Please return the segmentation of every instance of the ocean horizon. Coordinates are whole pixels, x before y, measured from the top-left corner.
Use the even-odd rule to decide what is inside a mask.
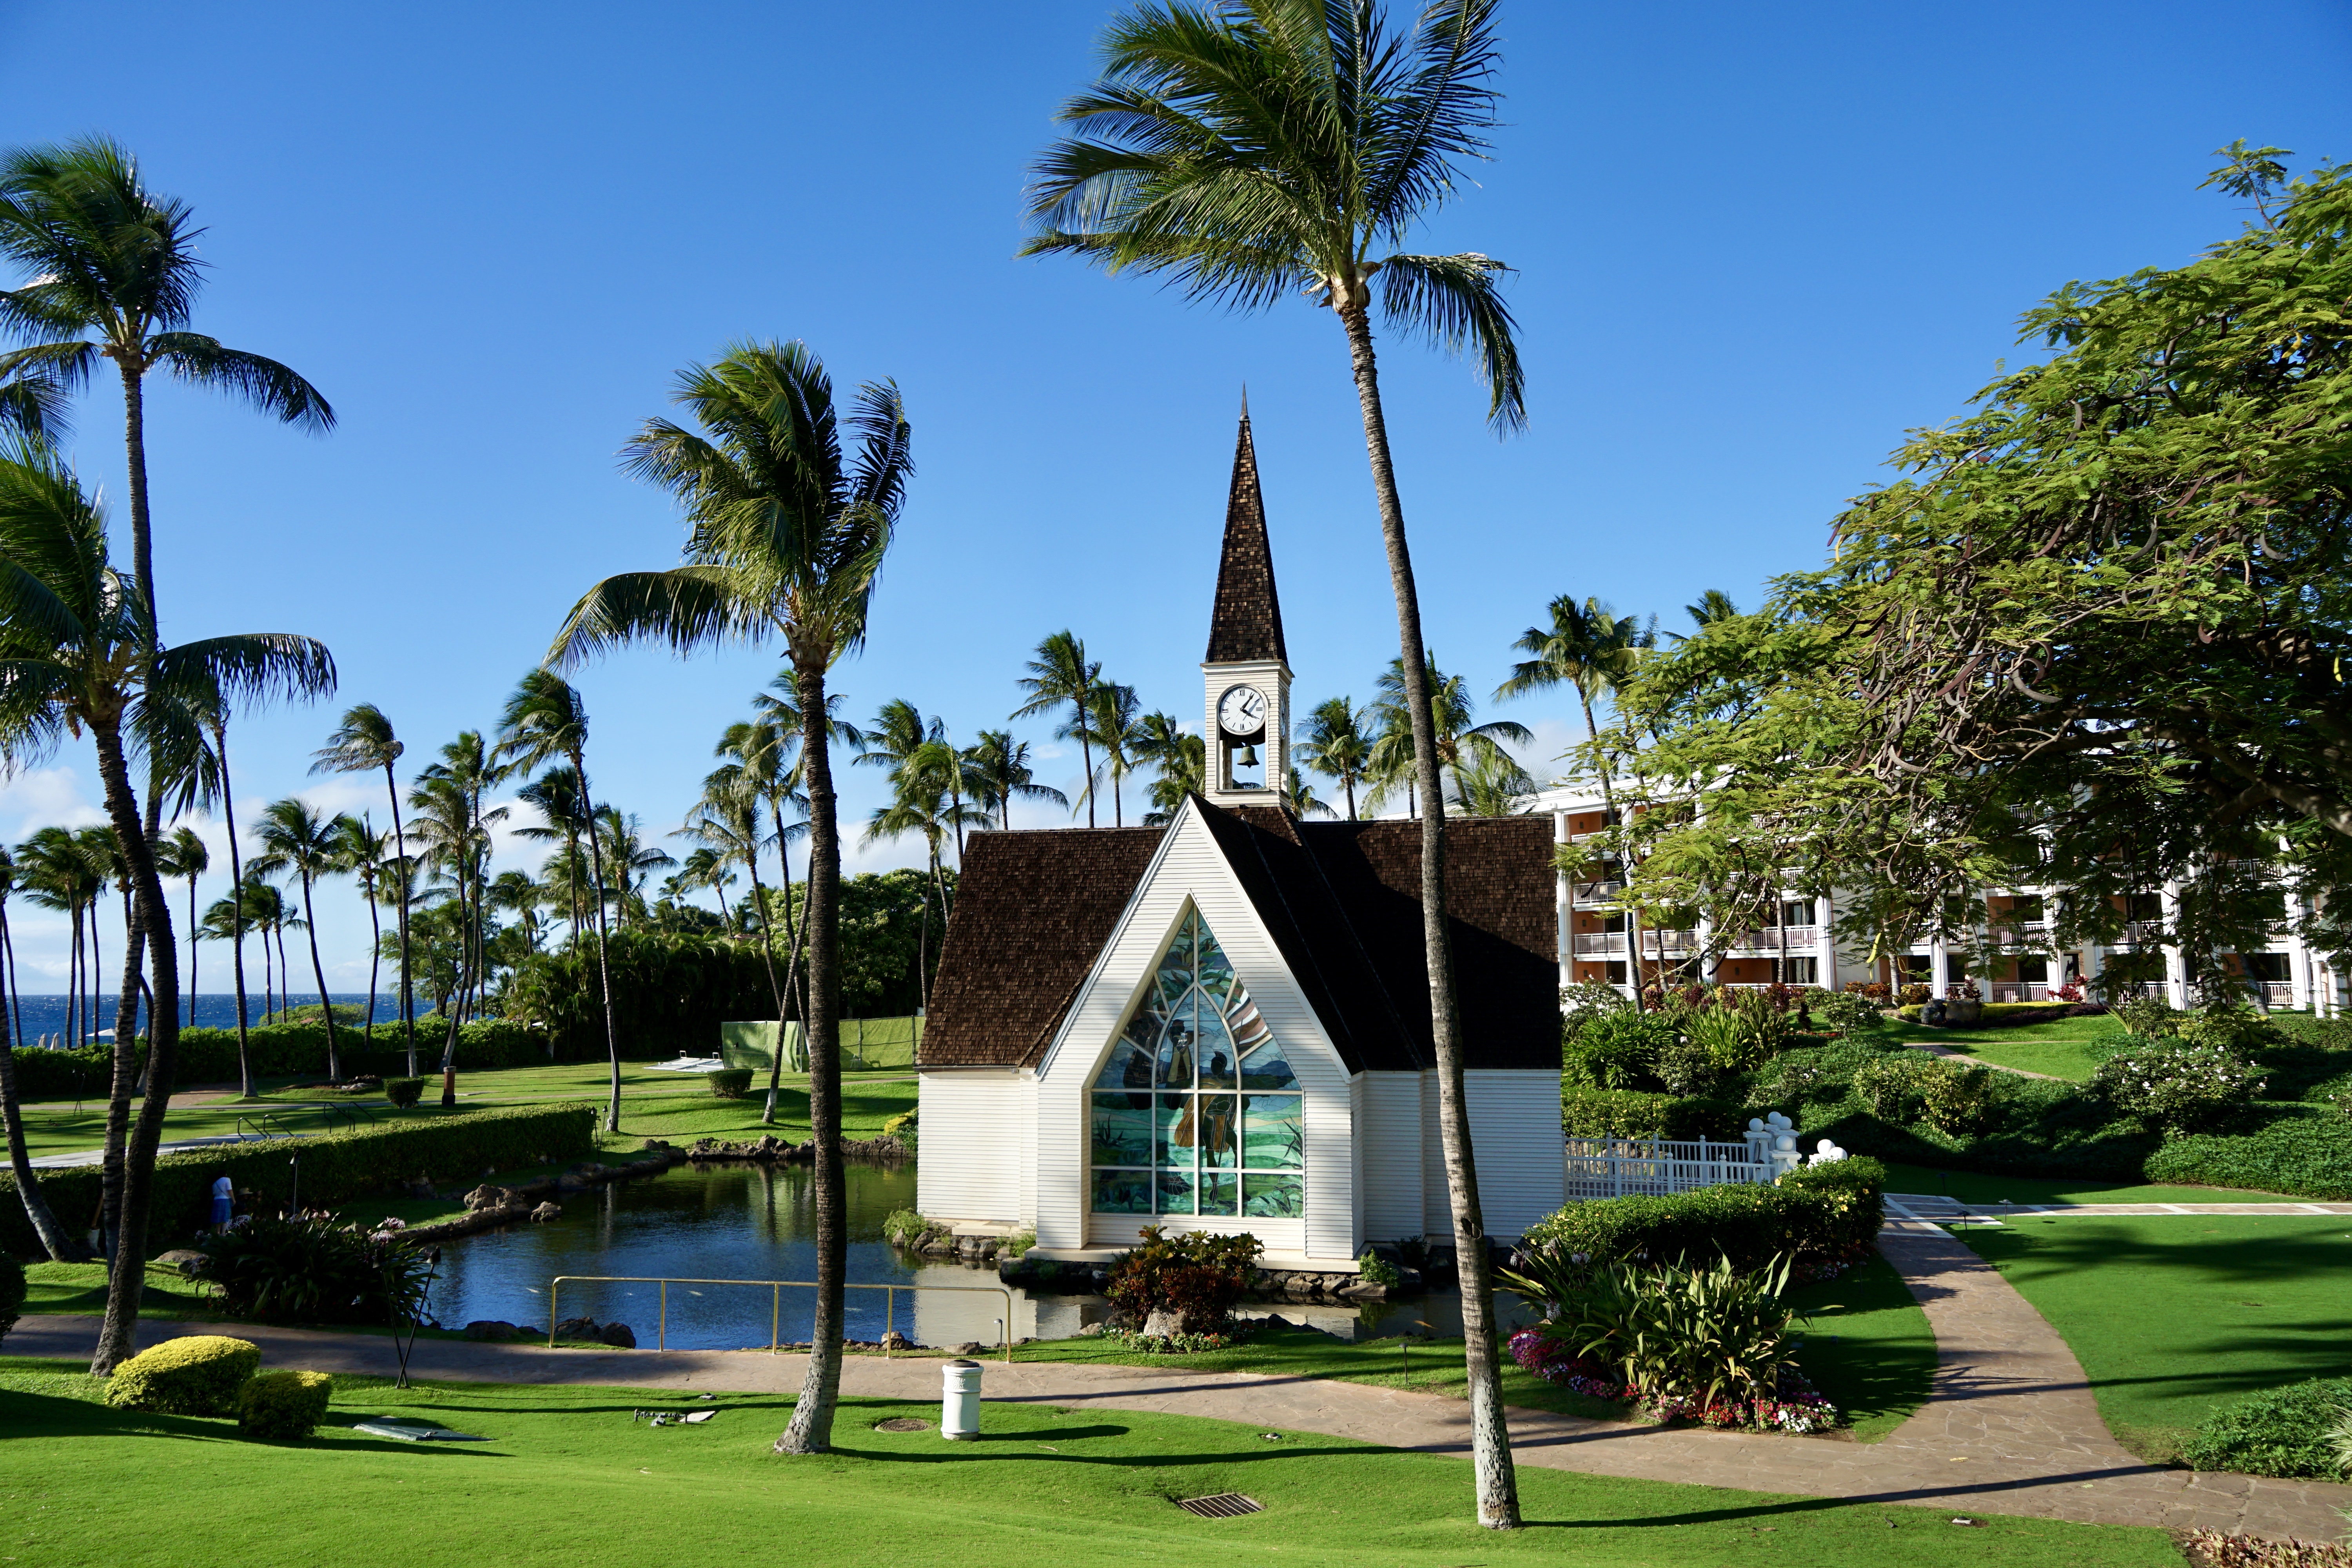
[[[67,1032],[70,997],[66,994],[40,994],[27,993],[10,998],[11,1014],[8,1022],[11,1037],[18,1046],[37,1047]],[[204,994],[181,999],[180,1015],[184,1026],[189,1024],[191,1000],[194,1004],[194,1026],[235,1028],[236,1020],[236,1000],[234,993]],[[110,1040],[117,1004],[114,994],[100,997],[97,1020],[100,1036]],[[381,994],[376,997],[378,1025],[399,1019],[397,996]],[[247,1017],[249,1027],[263,1022],[262,996],[257,990],[247,992]],[[318,1005],[316,993],[295,993],[289,998],[272,998],[279,1009]],[[369,999],[367,994],[331,994],[334,1005],[365,1007]],[[427,1010],[420,998],[418,1011]]]

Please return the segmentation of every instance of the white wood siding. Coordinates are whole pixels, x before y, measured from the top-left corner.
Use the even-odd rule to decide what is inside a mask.
[[[1556,1070],[1485,1069],[1466,1071],[1465,1080],[1482,1211],[1488,1236],[1501,1239],[1516,1238],[1538,1218],[1561,1207],[1565,1175],[1565,1148],[1560,1121],[1559,1076]]]
[[[1025,1151],[1034,1143],[1034,1092],[1025,1074],[1014,1069],[962,1069],[919,1074],[920,1153],[918,1160],[918,1211],[928,1217],[959,1221],[1024,1222],[1024,1166]]]
[[[1274,1251],[1299,1251],[1317,1258],[1352,1259],[1360,1249],[1354,1177],[1356,1129],[1348,1072],[1196,810],[1187,807],[1170,828],[1038,1071],[1035,1221],[1041,1246],[1058,1249],[1128,1244],[1139,1221],[1133,1216],[1104,1216],[1098,1225],[1090,1215],[1088,1093],[1103,1063],[1189,905],[1198,910],[1278,1039],[1282,1041],[1302,1086],[1306,1145],[1305,1217],[1297,1242],[1276,1237],[1290,1225],[1170,1217],[1169,1228],[1250,1229]]]
[[[1368,1072],[1356,1079],[1361,1094],[1360,1116],[1365,1238],[1373,1241],[1390,1241],[1429,1232],[1423,1200],[1425,1179],[1422,1100],[1426,1075],[1419,1072]]]

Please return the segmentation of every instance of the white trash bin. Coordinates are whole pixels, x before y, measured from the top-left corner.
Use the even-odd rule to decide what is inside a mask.
[[[980,1363],[967,1359],[957,1359],[942,1365],[943,1387],[940,1431],[945,1440],[975,1440],[979,1435],[979,1411],[983,1367]]]

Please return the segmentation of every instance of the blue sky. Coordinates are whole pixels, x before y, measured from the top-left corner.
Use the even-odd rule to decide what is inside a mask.
[[[198,329],[296,365],[334,401],[341,427],[314,439],[202,395],[155,384],[149,416],[160,591],[169,637],[278,628],[323,637],[343,673],[336,702],[248,718],[233,735],[240,806],[292,793],[383,815],[380,790],[307,776],[307,760],[342,702],[377,701],[421,760],[461,728],[484,726],[580,593],[604,573],[673,563],[681,532],[663,498],[618,472],[615,448],[664,403],[672,373],[741,337],[805,338],[845,382],[894,376],[908,398],[920,469],[865,655],[835,673],[858,714],[897,696],[945,717],[959,739],[1005,720],[1026,651],[1066,625],[1149,704],[1192,714],[1239,389],[1248,384],[1300,704],[1369,689],[1396,645],[1355,407],[1337,323],[1302,304],[1236,318],[1063,261],[1019,262],[1022,170],[1088,69],[1106,5],[208,6],[14,1],[0,7],[0,142],[114,134],[210,226]],[[2228,198],[2196,189],[2215,147],[2241,136],[2316,158],[2352,155],[2352,100],[2309,85],[2346,79],[2352,16],[2340,3],[1611,6],[1522,1],[1506,7],[1505,119],[1492,162],[1419,244],[1507,260],[1528,368],[1531,429],[1498,444],[1467,370],[1402,342],[1386,345],[1384,383],[1432,647],[1483,693],[1506,673],[1508,640],[1564,591],[1666,618],[1709,586],[1752,606],[1766,578],[1818,562],[1829,520],[1908,428],[1950,418],[2015,347],[2016,315],[2061,282],[2183,262],[2240,221]],[[598,791],[666,832],[691,800],[716,737],[776,667],[753,652],[680,662],[645,651],[587,670]],[[0,837],[98,816],[88,757],[74,750],[0,788]],[[82,405],[73,451],[86,475],[120,495],[120,399],[101,387]],[[365,919],[354,895],[331,889],[318,911],[333,986],[364,983]],[[19,910],[16,943],[28,990],[62,974],[63,925]],[[1557,751],[1567,706],[1529,700],[1508,709]],[[851,769],[844,808],[860,819],[880,798],[878,772]],[[913,844],[857,850],[853,868],[912,861]],[[1075,792],[1076,758],[1054,756],[1041,774]]]

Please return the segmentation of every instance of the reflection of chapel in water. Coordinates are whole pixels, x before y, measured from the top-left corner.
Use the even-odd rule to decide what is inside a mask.
[[[1142,1226],[1253,1232],[1275,1264],[1344,1268],[1370,1241],[1448,1234],[1418,888],[1421,824],[1300,820],[1266,784],[1288,776],[1291,680],[1249,422],[1243,415],[1202,680],[1209,782],[1164,827],[988,832],[971,837],[918,1063],[922,1104],[919,1210],[935,1219],[1034,1226],[1040,1257],[1070,1257],[1131,1245]],[[1562,1201],[1557,932],[1549,817],[1455,818],[1447,826],[1449,910],[1482,1199],[1490,1233],[1507,1238]]]

